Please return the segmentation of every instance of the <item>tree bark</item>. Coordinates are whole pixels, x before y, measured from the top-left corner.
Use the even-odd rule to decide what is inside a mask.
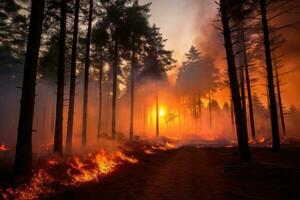
[[[247,161],[251,159],[250,151],[248,144],[248,138],[246,129],[245,120],[243,116],[240,93],[239,89],[238,84],[237,74],[232,42],[231,33],[229,22],[227,2],[226,0],[220,0],[220,9],[222,21],[223,28],[223,32],[227,59],[228,71],[231,92],[233,103],[235,117],[235,121],[237,133],[238,143],[240,154],[240,159],[243,161]]]
[[[91,31],[92,22],[93,10],[93,0],[89,0],[89,6],[90,4],[89,13],[88,30],[87,33],[86,46],[85,65],[85,69],[84,88],[84,96],[83,109],[83,113],[82,140],[82,146],[86,146],[87,140],[87,124],[88,104],[88,100],[89,82],[89,78],[90,58],[90,51]]]
[[[57,91],[56,112],[56,118],[55,129],[54,148],[54,153],[55,153],[62,156],[63,152],[63,119],[64,97],[64,86],[65,64],[65,57],[66,35],[66,0],[62,0],[61,3],[61,9],[60,26],[59,47],[59,52],[57,78]]]
[[[246,83],[248,99],[249,113],[250,123],[252,138],[254,141],[256,137],[255,123],[254,118],[253,106],[252,99],[251,85],[250,80],[249,66],[247,52],[246,47],[245,34],[243,30],[244,28],[242,24],[241,25],[240,29],[241,33],[241,40],[242,48],[244,63],[244,67],[246,78]]]
[[[67,151],[72,151],[72,145],[73,131],[74,111],[75,99],[76,79],[76,70],[77,54],[77,50],[78,30],[79,12],[80,4],[80,0],[76,0],[75,5],[75,16],[74,21],[73,36],[72,45],[71,66],[70,77],[69,106],[68,114],[67,133],[67,138],[66,143]]]
[[[135,94],[135,75],[136,67],[135,52],[135,48],[134,46],[132,50],[131,69],[131,97],[130,117],[130,134],[129,132],[130,139],[133,139],[134,133],[133,134],[134,124],[134,112]]]
[[[116,139],[116,111],[117,93],[117,89],[118,79],[117,81],[118,73],[118,43],[117,38],[115,42],[114,53],[114,57],[113,72],[113,89],[112,106],[112,139]]]
[[[100,63],[99,80],[99,108],[98,125],[98,130],[97,141],[98,143],[101,136],[101,131],[102,115],[102,90],[103,92],[102,88],[103,72],[103,49],[104,48],[100,47]]]
[[[212,127],[212,108],[211,93],[211,89],[209,89],[209,122],[210,130]]]
[[[43,19],[45,2],[44,0],[32,0],[30,19],[29,32],[27,42],[27,48],[25,58],[23,78],[23,83],[21,101],[19,120],[18,126],[17,139],[14,167],[14,174],[16,178],[25,177],[29,177],[32,173],[32,132],[34,111],[35,99],[36,82],[37,68],[39,53]]]
[[[157,83],[156,86],[156,137],[159,137],[160,133],[159,135],[159,122],[160,124],[159,119],[159,103],[158,92]]]
[[[269,29],[267,14],[266,1],[264,0],[260,0],[261,19],[262,21],[263,30],[264,42],[265,50],[265,54],[267,73],[268,88],[270,104],[271,118],[272,135],[273,139],[273,150],[276,151],[280,150],[281,148],[279,133],[278,117],[277,110],[276,98],[274,86],[273,68],[271,52],[270,44]]]
[[[278,70],[279,69],[275,68],[276,79],[277,85],[277,89],[278,101],[280,114],[281,124],[284,137],[285,135],[286,137],[286,132],[285,119],[283,109],[282,98],[281,93],[280,82],[279,77]]]

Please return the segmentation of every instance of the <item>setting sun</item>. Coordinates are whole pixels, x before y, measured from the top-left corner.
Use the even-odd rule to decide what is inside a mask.
[[[166,113],[165,109],[161,108],[160,108],[159,112],[159,116],[162,117],[163,117],[167,114]]]

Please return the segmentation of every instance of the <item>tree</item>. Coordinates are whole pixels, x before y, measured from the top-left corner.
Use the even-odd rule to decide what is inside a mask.
[[[246,83],[248,98],[249,114],[251,131],[252,135],[252,139],[255,139],[256,134],[255,131],[254,115],[253,111],[252,100],[252,96],[250,79],[249,68],[249,64],[247,52],[246,39],[245,35],[246,29],[245,25],[247,17],[249,17],[250,13],[252,12],[256,5],[256,2],[251,0],[245,0],[241,1],[238,1],[231,11],[231,15],[234,22],[237,23],[237,40],[239,45],[238,48],[239,53],[240,73],[240,80],[241,94],[244,116],[244,117],[247,123],[247,109],[246,105],[245,82],[245,77],[246,79]]]
[[[149,4],[143,5],[142,6],[138,5],[138,1],[135,1],[134,4],[126,9],[124,27],[126,27],[125,34],[123,35],[124,39],[124,46],[128,48],[129,51],[131,51],[131,56],[130,60],[131,64],[131,72],[130,91],[131,95],[130,100],[130,127],[129,136],[131,140],[133,138],[134,126],[134,111],[135,89],[135,82],[137,71],[138,64],[137,57],[142,54],[144,43],[145,45],[145,38],[148,32],[149,28],[148,24],[149,10]]]
[[[73,29],[72,51],[71,60],[70,82],[69,101],[68,119],[67,126],[67,134],[66,147],[69,152],[72,148],[73,128],[74,112],[75,97],[76,79],[76,73],[77,53],[77,49],[78,31],[79,11],[80,4],[80,0],[76,0],[75,3],[75,13]]]
[[[270,43],[269,28],[267,14],[266,1],[264,0],[260,0],[259,3],[260,3],[260,7],[261,21],[263,29],[263,33],[265,52],[266,69],[267,73],[268,93],[270,103],[271,121],[272,132],[273,142],[273,146],[272,146],[274,151],[278,151],[281,149],[279,133],[278,117],[276,99],[275,91],[274,86],[275,88],[273,73],[273,67],[272,60]]]
[[[233,51],[232,42],[231,31],[229,23],[229,12],[228,14],[229,9],[227,0],[220,0],[220,7],[221,19],[223,27],[223,31],[227,61],[228,72],[231,92],[233,104],[235,117],[235,122],[237,133],[238,143],[240,152],[240,156],[241,160],[246,161],[251,159],[250,151],[248,144],[248,137],[246,129],[246,122],[243,116],[240,93],[238,85],[238,81],[237,76],[235,60]]]
[[[97,141],[99,141],[101,135],[102,111],[103,93],[103,89],[104,63],[107,59],[107,47],[109,36],[107,32],[105,30],[105,26],[101,21],[96,24],[94,30],[93,28],[93,33],[92,42],[95,46],[97,56],[98,54],[99,64],[99,101],[98,126],[97,137]]]
[[[27,46],[25,58],[23,80],[22,94],[21,101],[21,105],[19,118],[18,131],[16,151],[14,167],[14,173],[16,177],[29,176],[31,175],[32,163],[32,129],[34,112],[35,96],[36,79],[37,71],[37,66],[39,54],[40,44],[42,29],[43,17],[45,1],[44,0],[36,1],[32,0],[31,5],[31,9],[29,30],[27,42]]]
[[[209,90],[214,89],[217,85],[218,78],[216,75],[218,72],[217,68],[214,65],[212,60],[208,57],[201,55],[199,51],[193,46],[192,46],[189,51],[186,55],[186,61],[182,65],[179,71],[178,77],[175,84],[175,87],[178,93],[184,95],[199,95],[203,96],[208,94]]]
[[[67,7],[66,0],[62,0],[61,3],[60,12],[60,25],[59,46],[58,64],[57,77],[57,90],[56,111],[55,136],[54,139],[54,153],[55,153],[62,156],[63,152],[63,121],[64,99],[64,85],[65,79],[64,81],[65,71],[65,57],[66,35],[66,17]]]
[[[144,64],[143,68],[139,74],[138,79],[141,81],[149,81],[147,80],[154,81],[152,80],[161,81],[167,81],[167,77],[166,72],[172,69],[175,61],[172,56],[173,52],[165,49],[165,45],[166,39],[164,39],[162,35],[159,31],[159,28],[154,24],[150,29],[147,35],[146,40],[147,45],[145,47],[145,53],[143,57],[142,58]]]
[[[112,73],[113,77],[112,92],[112,124],[111,129],[112,139],[116,139],[116,123],[117,101],[118,77],[120,70],[119,66],[121,58],[122,45],[121,40],[125,30],[126,32],[126,27],[124,26],[125,12],[126,7],[130,1],[128,0],[118,0],[114,1],[105,1],[104,8],[107,14],[102,18],[103,27],[110,37],[111,42],[110,47],[111,45],[111,53]]]
[[[87,129],[87,118],[88,100],[88,96],[89,78],[90,58],[90,51],[91,33],[92,24],[93,10],[93,0],[90,0],[89,3],[90,8],[89,11],[88,26],[86,42],[86,47],[85,64],[85,68],[84,87],[84,94],[83,113],[83,118],[82,137],[82,146],[86,146],[87,138],[87,133],[86,135]]]

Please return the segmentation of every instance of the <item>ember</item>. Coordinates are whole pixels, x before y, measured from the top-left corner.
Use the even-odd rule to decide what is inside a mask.
[[[0,151],[8,151],[9,149],[4,145],[6,144],[1,144],[0,147]]]

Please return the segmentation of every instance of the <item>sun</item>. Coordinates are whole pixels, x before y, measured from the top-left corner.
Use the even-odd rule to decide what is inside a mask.
[[[164,117],[166,113],[164,109],[161,108],[159,111],[159,115],[160,117]]]

